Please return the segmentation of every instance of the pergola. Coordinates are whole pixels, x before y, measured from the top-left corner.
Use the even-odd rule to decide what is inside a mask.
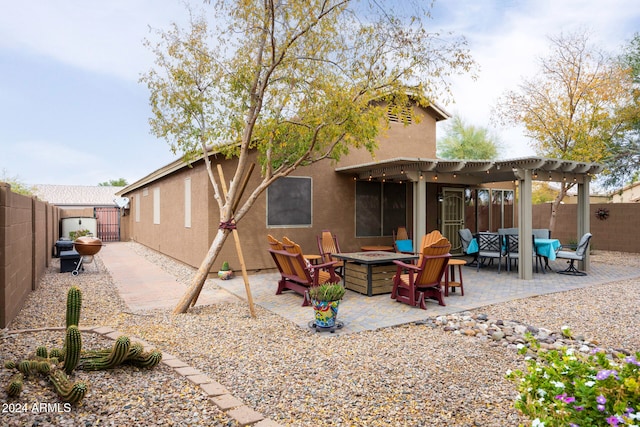
[[[428,182],[461,185],[477,185],[489,183],[514,181],[519,189],[518,222],[520,244],[519,259],[519,278],[524,279],[533,279],[532,204],[532,181],[562,182],[571,181],[577,185],[578,200],[576,224],[578,238],[590,230],[589,202],[589,185],[592,175],[602,172],[603,166],[597,163],[582,162],[538,157],[531,157],[500,160],[456,160],[409,158],[402,157],[336,168],[336,172],[354,175],[356,179],[366,180],[371,179],[409,182],[413,183],[414,211],[414,232],[417,237],[426,234],[426,186]],[[587,255],[581,268],[589,270],[589,259]]]

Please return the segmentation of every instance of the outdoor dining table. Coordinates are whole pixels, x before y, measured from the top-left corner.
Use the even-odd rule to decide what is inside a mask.
[[[417,259],[419,255],[381,251],[362,251],[364,252],[344,253],[338,253],[332,254],[332,257],[344,260],[345,264],[343,278],[343,283],[346,288],[370,296],[392,292],[393,285],[393,278],[397,271],[397,267],[393,262],[394,260],[407,261]]]
[[[561,245],[559,239],[542,239],[536,238],[535,241],[536,253],[551,260],[556,260],[556,253],[557,249],[559,249]],[[478,253],[479,250],[477,240],[476,238],[473,238],[470,243],[466,251],[467,254],[471,254]]]
[[[550,260],[556,260],[556,252],[561,246],[559,239],[540,239],[536,238],[535,243],[536,253]]]

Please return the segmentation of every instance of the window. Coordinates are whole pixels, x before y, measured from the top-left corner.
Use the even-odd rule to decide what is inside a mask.
[[[184,181],[184,224],[185,228],[191,228],[191,178],[186,178]]]
[[[135,216],[135,222],[140,222],[140,199],[140,195],[138,192],[136,195],[135,193],[134,203],[133,210],[134,208]]]
[[[310,177],[281,177],[268,187],[267,192],[267,227],[310,227],[312,224],[312,182]]]
[[[153,223],[156,224],[160,224],[160,188],[154,188],[153,193]]]
[[[386,236],[392,234],[392,230],[398,227],[406,224],[406,187],[404,184],[363,181],[356,181],[356,237],[363,237]]]
[[[511,228],[515,225],[514,190],[490,189],[483,189],[471,190],[467,189],[465,195],[465,201],[467,208],[465,216],[465,224],[474,232],[473,224],[478,224],[474,231],[494,231],[500,228]],[[477,203],[475,209],[473,203]]]

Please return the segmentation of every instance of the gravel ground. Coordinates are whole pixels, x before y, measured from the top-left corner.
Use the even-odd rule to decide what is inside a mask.
[[[109,326],[170,352],[220,383],[246,404],[282,425],[303,426],[513,426],[526,422],[512,406],[517,393],[514,385],[503,378],[506,371],[525,367],[521,356],[496,344],[447,332],[429,325],[407,325],[355,334],[326,337],[302,329],[257,306],[257,318],[249,318],[245,304],[230,303],[199,307],[179,316],[157,310],[140,315],[128,313],[97,255],[95,259],[98,269],[90,268],[76,278],[84,296],[80,325]],[[14,403],[14,413],[2,413],[3,425],[193,425],[232,426],[236,423],[215,407],[198,388],[162,365],[148,371],[124,368],[106,372],[76,373],[76,379],[87,379],[91,384],[90,392],[80,404],[60,411],[31,412],[33,404],[60,402],[43,380],[25,380],[25,389],[18,400],[6,399],[2,403]],[[640,278],[500,304],[477,310],[490,316],[556,330],[567,324],[573,332],[598,341],[602,346],[640,351]],[[66,292],[73,276],[59,274],[56,259],[36,291],[32,294],[9,330],[64,326]],[[37,331],[16,334],[5,330],[0,337],[2,359],[19,360],[33,353],[38,345],[62,346],[63,331]],[[138,252],[159,264],[185,282],[194,270],[131,242]],[[591,261],[640,266],[640,255],[598,251]],[[83,333],[83,348],[108,347],[113,343],[95,334]],[[0,379],[5,385],[12,372],[1,369]],[[28,412],[15,412],[16,403],[27,404]],[[206,284],[215,287],[215,279]]]

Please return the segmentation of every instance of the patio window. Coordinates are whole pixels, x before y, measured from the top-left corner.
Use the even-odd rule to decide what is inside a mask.
[[[479,231],[497,231],[498,228],[510,228],[515,226],[514,190],[490,189],[483,189],[471,190],[467,189],[465,195],[465,203],[466,207],[465,216],[465,225],[474,232]]]
[[[267,227],[310,227],[312,224],[312,181],[310,177],[281,177],[267,188]]]
[[[356,181],[356,237],[369,237],[388,236],[392,235],[392,230],[400,225],[406,225],[406,185],[397,183],[387,183],[368,181]]]

